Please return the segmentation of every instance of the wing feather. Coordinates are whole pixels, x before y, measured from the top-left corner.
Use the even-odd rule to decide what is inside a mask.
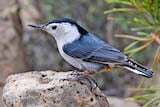
[[[70,56],[76,58],[80,58],[84,60],[84,61],[98,63],[104,64],[111,63],[123,63],[121,62],[125,61],[126,56],[121,52],[117,49],[114,48],[108,44],[101,40],[90,34],[86,35],[82,37],[76,41],[72,43],[68,44],[63,47],[64,52]]]
[[[84,59],[85,61],[90,62],[100,63],[104,64],[113,63],[121,63],[125,62],[126,58],[126,57],[123,53],[119,51],[112,50],[109,48],[108,50],[108,47],[104,46],[99,49],[93,52],[89,57]]]

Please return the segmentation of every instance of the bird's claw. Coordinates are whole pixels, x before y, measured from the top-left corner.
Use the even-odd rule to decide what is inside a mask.
[[[60,80],[61,81],[76,81],[82,84],[86,84],[88,86],[87,82],[83,81],[84,80],[86,79],[89,83],[90,84],[90,88],[91,90],[95,90],[98,86],[97,81],[96,83],[95,79],[92,78],[87,74],[84,72],[74,71],[70,74],[68,75],[72,77],[65,78]],[[93,87],[94,84],[95,87]]]
[[[71,72],[72,73],[68,75],[75,76],[80,76],[85,74],[85,72],[81,72],[77,70],[75,70]]]
[[[83,76],[85,73],[77,71],[78,70],[75,70],[70,73],[72,74],[68,74],[67,77],[68,78],[60,79],[60,81],[78,81],[79,83],[79,78],[83,77]]]

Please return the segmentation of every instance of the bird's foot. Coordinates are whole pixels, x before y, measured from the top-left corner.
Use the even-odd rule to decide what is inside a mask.
[[[69,81],[78,81],[80,79],[78,78],[84,77],[82,76],[86,73],[82,72],[78,71],[79,70],[76,70],[72,71],[69,75],[68,73],[67,78],[62,79],[59,81],[66,81],[64,80]]]
[[[90,86],[88,87],[92,90],[95,90],[98,86],[96,80],[89,76],[89,74],[85,72],[82,72],[75,70],[70,74],[69,74],[67,78],[61,79],[61,81],[76,81],[82,84],[84,84],[88,86]]]
[[[73,76],[80,76],[85,74],[85,72],[81,72],[77,70],[73,70],[71,74],[68,75]]]

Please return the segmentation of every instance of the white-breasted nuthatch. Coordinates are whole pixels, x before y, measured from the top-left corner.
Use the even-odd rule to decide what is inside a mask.
[[[28,25],[32,27],[41,29],[47,32],[52,35],[55,39],[57,43],[58,49],[61,55],[68,63],[77,68],[81,70],[90,71],[87,73],[95,73],[100,72],[107,71],[113,68],[117,68],[122,67],[127,69],[135,73],[149,78],[153,76],[153,72],[148,69],[135,61],[131,59],[130,59],[119,50],[114,48],[105,42],[101,40],[94,35],[90,33],[73,20],[68,18],[59,18],[61,19],[57,19],[53,20],[46,24],[42,25]]]

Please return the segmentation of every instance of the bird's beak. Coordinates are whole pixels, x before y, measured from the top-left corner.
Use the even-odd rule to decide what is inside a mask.
[[[28,26],[40,29],[45,30],[45,25],[28,25]]]

